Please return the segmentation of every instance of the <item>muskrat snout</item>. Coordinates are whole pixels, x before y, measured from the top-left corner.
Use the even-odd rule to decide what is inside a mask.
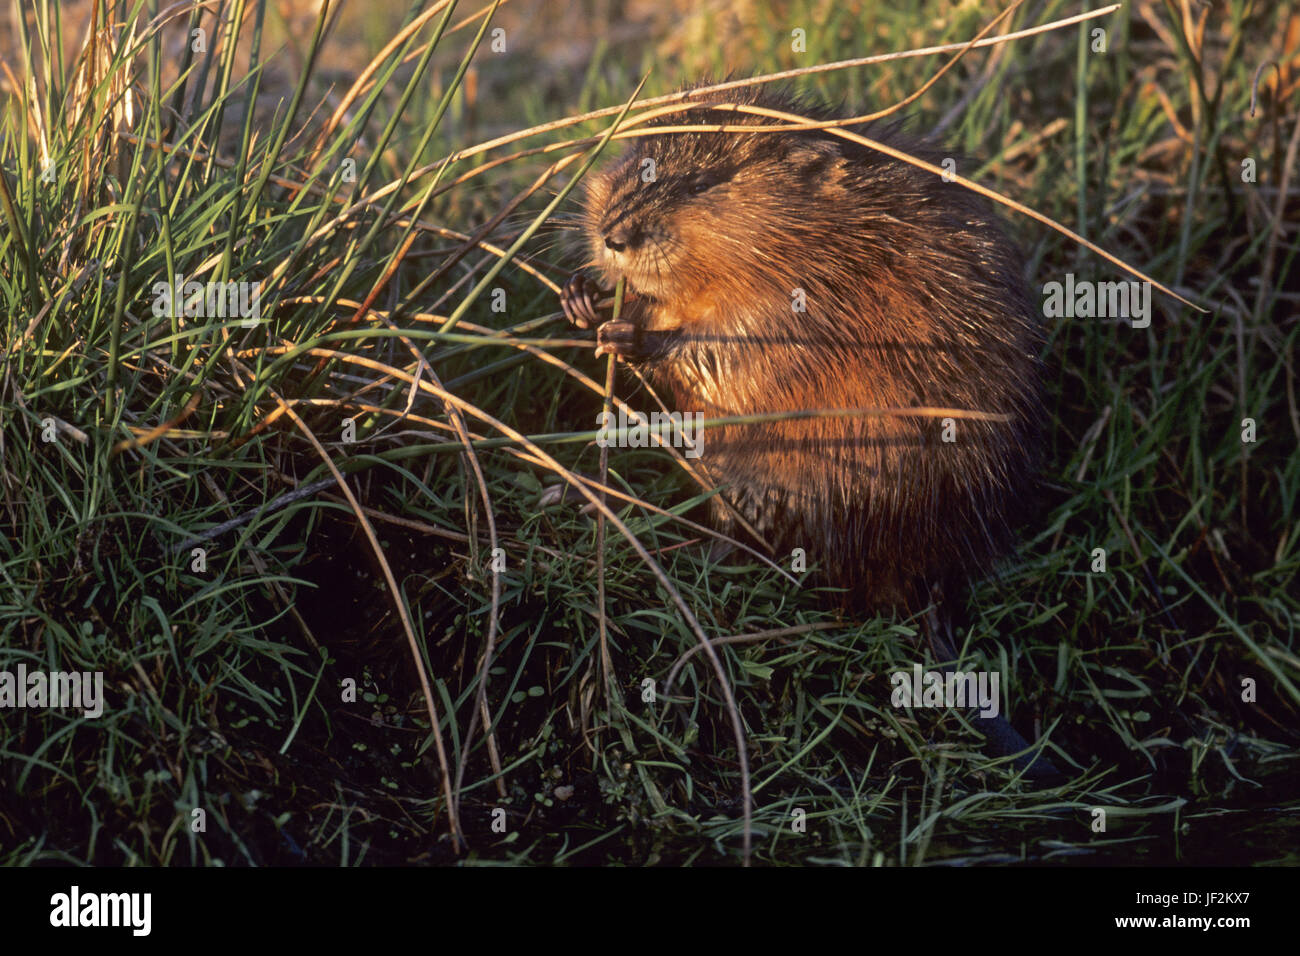
[[[645,232],[637,225],[620,225],[604,231],[603,238],[605,247],[613,252],[618,253],[638,249],[645,241]]]

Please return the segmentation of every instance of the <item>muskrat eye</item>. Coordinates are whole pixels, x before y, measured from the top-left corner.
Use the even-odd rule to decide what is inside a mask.
[[[698,174],[687,184],[688,193],[692,196],[697,196],[716,186],[729,180],[731,176],[718,172],[710,171]]]

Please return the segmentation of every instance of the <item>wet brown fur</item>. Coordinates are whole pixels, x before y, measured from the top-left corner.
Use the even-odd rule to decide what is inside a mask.
[[[1027,501],[1042,417],[1039,323],[1022,276],[1022,258],[993,215],[988,201],[961,186],[825,132],[664,134],[635,140],[621,160],[589,179],[583,226],[594,266],[610,285],[626,274],[646,350],[625,356],[642,368],[673,409],[713,417],[803,409],[932,406],[1010,413],[1010,424],[956,419],[956,442],[944,443],[940,419],[912,417],[810,419],[707,430],[700,464],[782,557],[804,547],[855,607],[923,607],[932,586],[984,572],[1008,545]],[[663,118],[661,124],[772,124],[774,120],[706,108]],[[947,154],[887,126],[864,133],[940,166]],[[825,115],[785,96],[740,90],[725,97],[804,115]],[[791,309],[796,287],[806,292],[806,312]],[[716,522],[735,533],[724,509],[714,508]],[[654,161],[655,181],[640,178],[647,157]]]

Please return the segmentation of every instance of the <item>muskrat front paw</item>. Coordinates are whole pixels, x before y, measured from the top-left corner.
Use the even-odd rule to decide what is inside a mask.
[[[608,316],[601,317],[597,303],[598,297],[602,292],[601,288],[584,273],[578,272],[572,275],[562,288],[560,298],[562,308],[567,319],[574,325],[582,329],[589,329],[600,325]]]
[[[626,360],[635,362],[644,359],[647,355],[646,343],[642,330],[635,323],[623,321],[607,321],[597,329],[597,340],[596,357],[606,354],[613,354]]]

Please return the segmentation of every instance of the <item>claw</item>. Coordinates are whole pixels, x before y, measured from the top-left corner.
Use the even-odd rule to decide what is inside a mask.
[[[573,274],[562,289],[560,297],[562,309],[570,322],[579,328],[588,329],[599,325],[602,320],[593,296],[600,293],[600,288],[583,273],[579,272]]]

